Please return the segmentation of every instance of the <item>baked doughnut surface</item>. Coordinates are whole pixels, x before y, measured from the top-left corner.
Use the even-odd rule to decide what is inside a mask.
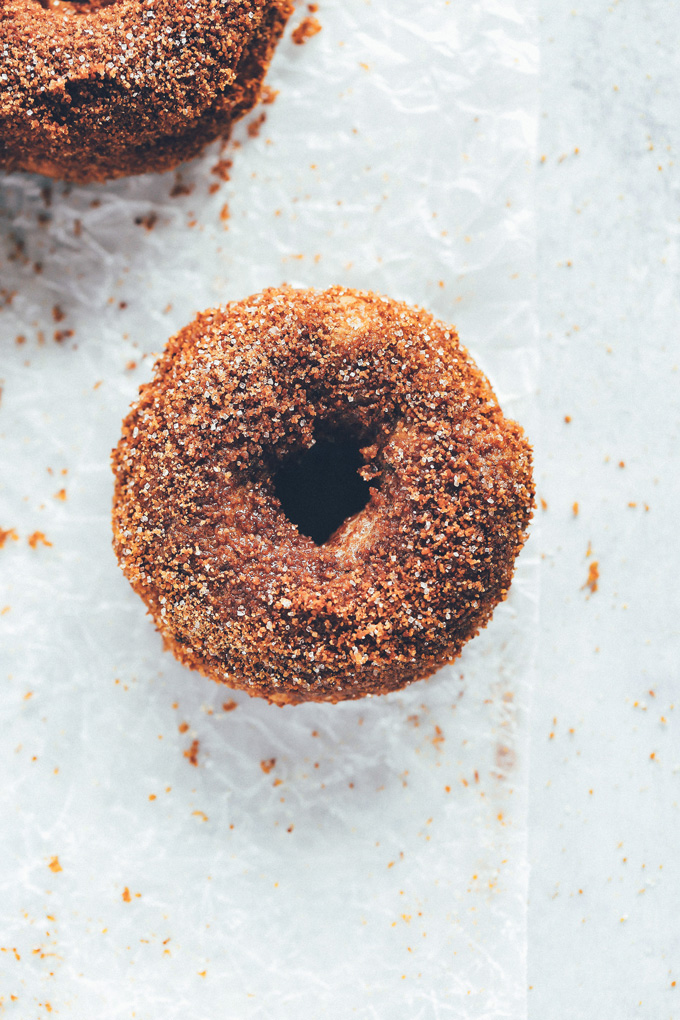
[[[334,701],[387,692],[429,675],[455,658],[506,596],[534,505],[531,451],[520,426],[504,418],[489,383],[459,343],[456,331],[422,310],[373,294],[335,287],[322,292],[283,287],[205,312],[171,339],[123,426],[123,435],[114,453],[114,548],[125,575],[146,604],[168,647],[182,663],[224,683],[281,704],[312,700]],[[292,493],[302,507],[325,457],[330,479],[345,472],[340,453],[354,447],[368,501],[328,536],[332,523],[289,520]],[[335,499],[351,485],[349,476],[328,490]]]
[[[0,169],[27,170],[62,179],[84,182],[168,169],[198,154],[209,141],[228,135],[231,124],[254,105],[275,46],[293,9],[289,0],[88,0],[0,0]]]

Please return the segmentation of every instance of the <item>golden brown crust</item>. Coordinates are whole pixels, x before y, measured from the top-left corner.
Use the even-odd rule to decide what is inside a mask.
[[[115,552],[128,579],[146,603],[169,648],[185,664],[223,682],[279,703],[353,698],[390,691],[429,674],[458,655],[464,643],[487,623],[496,604],[505,598],[533,508],[531,451],[518,424],[504,419],[489,383],[459,344],[456,332],[425,312],[379,296],[336,287],[323,292],[276,289],[204,313],[172,339],[127,419],[112,461],[116,478],[113,519]],[[283,460],[312,445],[316,435],[351,431],[363,447],[365,477],[372,479],[370,503],[321,547],[300,533],[282,512],[271,481]]]
[[[232,123],[255,104],[274,49],[292,9],[291,0],[117,0],[76,3],[32,0],[0,0],[0,169],[37,171],[59,178],[83,182],[167,169],[198,154],[210,140],[228,136]]]

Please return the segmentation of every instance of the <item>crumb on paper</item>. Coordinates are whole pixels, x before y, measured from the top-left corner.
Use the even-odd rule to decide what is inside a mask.
[[[233,165],[233,161],[230,159],[219,159],[217,163],[212,167],[210,172],[214,175],[218,176],[221,180],[226,182],[230,180],[230,171]]]
[[[194,739],[188,749],[183,752],[184,755],[194,767],[198,767],[198,752],[200,747],[200,743],[198,739]]]
[[[297,45],[303,45],[307,40],[320,32],[322,27],[317,18],[309,16],[304,18],[292,32],[292,40]]]
[[[238,706],[237,702],[231,699],[222,704],[222,708],[225,713],[235,710]]]
[[[262,112],[247,125],[247,132],[250,138],[254,138],[259,136],[262,126],[266,120],[266,113]]]
[[[29,545],[32,549],[36,549],[39,543],[40,543],[47,547],[51,547],[52,543],[46,537],[42,531],[35,531],[27,539]]]
[[[272,758],[260,761],[260,766],[262,770],[265,774],[269,774],[276,765],[276,758]]]
[[[15,541],[19,540],[19,536],[17,532],[14,528],[10,528],[5,530],[0,527],[0,549],[4,546],[8,539]]]
[[[55,493],[53,498],[60,501],[66,501],[67,495],[65,488],[62,488]]]
[[[577,517],[579,513],[579,504],[576,500],[572,506],[572,513],[574,517]]]
[[[189,724],[185,721],[180,724],[179,723],[178,729],[180,733],[186,733],[189,728]]]
[[[598,590],[599,572],[599,565],[597,561],[593,561],[589,566],[589,570],[588,577],[584,585],[582,586],[582,590],[588,588],[591,594],[596,592]]]
[[[157,212],[151,211],[143,216],[135,217],[134,222],[136,225],[141,226],[149,232],[153,229],[158,220]]]
[[[174,198],[186,195],[191,195],[195,186],[194,184],[186,183],[182,178],[180,174],[177,174],[172,188],[170,192],[170,197]]]
[[[264,105],[270,105],[274,103],[279,94],[278,90],[274,89],[266,85],[261,89],[260,98],[260,102]]]
[[[57,873],[63,871],[63,869],[60,863],[57,854],[51,858],[51,859],[48,865],[49,869],[54,873]]]
[[[127,903],[131,902],[131,895],[128,887],[126,885],[122,892],[122,897],[123,901]]]
[[[515,768],[517,759],[515,751],[511,748],[503,744],[498,743],[495,752],[495,758],[496,766],[503,775],[507,775]]]

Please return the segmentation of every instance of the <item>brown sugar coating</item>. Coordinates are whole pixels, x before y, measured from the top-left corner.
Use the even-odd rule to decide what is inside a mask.
[[[0,0],[0,169],[34,171],[59,179],[84,182],[168,169],[198,154],[209,141],[228,136],[232,123],[255,104],[274,49],[293,7],[287,0]]]
[[[324,292],[278,288],[205,312],[171,339],[126,421],[112,462],[116,478],[113,517],[115,551],[124,572],[146,604],[168,647],[182,663],[226,684],[279,703],[347,699],[390,691],[429,675],[458,656],[464,643],[486,625],[495,606],[507,596],[515,558],[524,543],[534,501],[530,448],[519,425],[504,418],[491,387],[459,342],[456,332],[426,312],[377,295],[335,287]],[[369,502],[320,545],[304,534],[284,514],[276,483],[282,472],[320,444],[331,445],[339,437],[350,437],[361,451],[361,474],[370,483]]]

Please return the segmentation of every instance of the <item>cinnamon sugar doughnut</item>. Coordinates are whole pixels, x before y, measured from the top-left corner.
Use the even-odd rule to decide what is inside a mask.
[[[519,425],[504,418],[491,387],[459,342],[455,330],[423,311],[377,295],[335,287],[324,292],[278,288],[205,312],[171,339],[126,421],[112,462],[116,478],[113,515],[114,547],[123,571],[146,604],[168,647],[182,663],[226,684],[279,703],[340,700],[387,692],[429,675],[458,656],[464,643],[488,623],[495,606],[505,598],[533,509],[531,450]],[[337,516],[316,513],[314,489],[325,488]],[[362,499],[343,497],[358,484],[367,487]]]
[[[84,182],[167,169],[199,153],[204,146],[218,136],[227,137],[232,123],[255,104],[272,54],[293,7],[288,0],[0,0],[0,169],[35,171],[56,178]]]

